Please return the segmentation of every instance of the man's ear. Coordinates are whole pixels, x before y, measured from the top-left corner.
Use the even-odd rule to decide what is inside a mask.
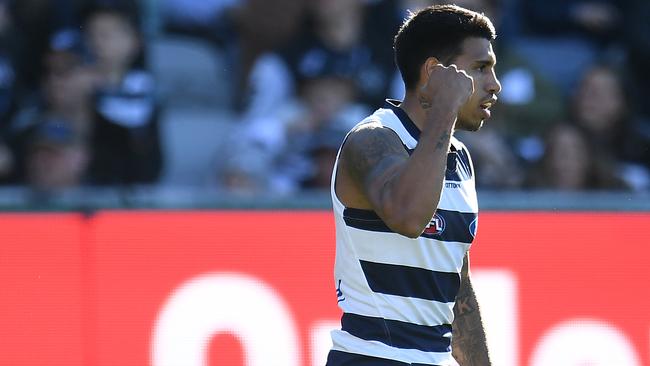
[[[418,86],[418,88],[424,88],[428,84],[429,76],[433,70],[436,65],[440,64],[439,60],[435,57],[428,57],[425,61],[420,68],[420,76]]]

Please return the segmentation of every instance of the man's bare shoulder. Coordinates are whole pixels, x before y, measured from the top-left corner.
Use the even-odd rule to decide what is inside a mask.
[[[395,131],[382,125],[379,121],[373,120],[356,125],[349,134],[347,139],[343,147],[343,158],[350,157],[350,153],[354,156],[361,155],[383,156],[384,154],[397,153],[404,153],[405,151],[401,140]]]
[[[345,162],[346,171],[358,181],[363,181],[372,171],[390,161],[401,160],[407,159],[408,155],[401,140],[395,131],[382,125],[379,121],[370,120],[370,121],[357,125],[350,133],[342,149],[342,158]]]
[[[382,171],[408,159],[408,155],[399,136],[391,129],[384,126],[377,120],[371,120],[356,126],[349,134],[343,146],[339,160],[338,177],[336,191],[343,203],[348,207],[368,209],[373,209],[368,199],[368,188],[376,178],[381,175]]]

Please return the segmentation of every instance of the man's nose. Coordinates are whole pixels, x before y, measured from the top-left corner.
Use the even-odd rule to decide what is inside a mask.
[[[499,94],[502,88],[500,82],[494,73],[493,74],[487,86],[488,91],[493,94]]]

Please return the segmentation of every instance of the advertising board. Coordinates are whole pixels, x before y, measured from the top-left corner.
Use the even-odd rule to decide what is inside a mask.
[[[188,366],[245,365],[322,366],[330,343],[329,332],[339,321],[333,273],[334,243],[333,217],[328,211],[101,211],[90,217],[73,213],[0,215],[0,364],[19,366],[45,365],[179,365]],[[650,365],[650,270],[650,214],[610,212],[484,212],[480,214],[478,234],[471,251],[472,276],[481,304],[494,364],[504,366]]]

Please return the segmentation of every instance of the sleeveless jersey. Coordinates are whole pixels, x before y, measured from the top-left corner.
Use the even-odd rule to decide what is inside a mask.
[[[464,256],[469,249],[477,230],[478,207],[471,158],[465,146],[459,140],[452,138],[441,198],[434,216],[420,237],[414,239],[395,233],[372,211],[345,207],[339,200],[335,192],[336,171],[339,157],[335,164],[331,187],[336,229],[335,283],[339,306],[342,310],[341,329],[332,332],[333,347],[328,358],[328,366],[349,365],[457,365],[451,354],[451,339],[454,303],[459,287]],[[399,102],[388,100],[386,105],[361,122],[377,121],[397,134],[409,154],[415,149],[421,132],[403,110],[397,106]]]

